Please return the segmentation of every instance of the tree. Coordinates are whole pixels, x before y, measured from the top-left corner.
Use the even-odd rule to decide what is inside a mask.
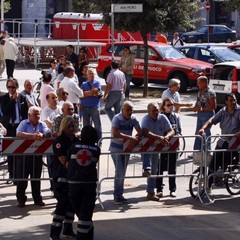
[[[73,0],[72,5],[74,11],[84,13],[88,13],[95,12],[95,6],[96,8],[95,4],[90,2],[91,1],[81,0]]]
[[[140,32],[143,39],[144,44],[145,48],[144,59],[144,86],[143,97],[147,97],[148,93],[148,62],[147,39],[147,33],[153,33],[159,31],[164,32],[169,31],[173,31],[182,28],[193,27],[193,23],[197,20],[191,16],[198,10],[198,4],[189,0],[123,0],[113,0],[114,4],[126,4],[131,2],[133,4],[143,4],[143,13],[114,13],[115,25],[115,29],[119,31]],[[103,19],[104,23],[110,25],[111,21],[111,2],[108,0],[92,0],[93,6],[97,6],[100,12],[102,12],[104,17]]]
[[[233,11],[238,10],[236,11],[240,11],[240,0],[227,0],[224,2],[226,10],[230,12]]]
[[[6,0],[4,1],[4,13],[7,13],[11,8],[10,0]],[[0,6],[0,9],[1,9],[1,6]],[[1,4],[0,4],[1,5]]]

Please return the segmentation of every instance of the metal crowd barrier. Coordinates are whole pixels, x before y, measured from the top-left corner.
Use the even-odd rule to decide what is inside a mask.
[[[240,194],[240,164],[239,157],[240,145],[240,141],[232,134],[228,134],[224,135],[215,135],[209,136],[206,140],[207,142],[216,143],[215,145],[219,147],[210,148],[208,144],[205,145],[206,149],[204,155],[203,163],[204,169],[204,175],[205,181],[203,187],[199,192],[202,199],[206,199],[209,203],[213,203],[215,201],[214,196],[214,192],[218,189],[225,189],[231,195],[236,195]],[[207,156],[212,156],[211,165],[207,162]],[[212,177],[212,185],[210,189],[209,182]]]
[[[5,137],[0,139],[0,150],[1,154],[0,167],[0,181],[23,181],[27,180],[31,181],[38,180],[51,180],[48,174],[47,165],[47,158],[53,156],[52,143],[53,145],[53,139],[35,140],[16,138]],[[35,176],[33,171],[33,175],[29,178],[24,178],[25,172],[27,167],[28,171],[41,167],[42,169],[40,178]],[[12,167],[12,176],[9,176],[8,169],[9,163]],[[31,165],[32,168],[33,169],[29,169],[29,165]]]
[[[176,136],[170,141],[169,145],[165,147],[160,144],[159,141],[154,141],[147,138],[143,138],[133,145],[129,141],[125,141],[123,147],[123,152],[111,153],[108,149],[108,147],[110,144],[111,137],[105,137],[101,139],[99,144],[107,149],[104,151],[102,149],[101,158],[98,167],[98,177],[99,181],[98,186],[98,199],[103,207],[101,199],[101,195],[105,193],[102,190],[102,185],[105,180],[115,180],[115,167],[110,155],[130,155],[130,157],[126,173],[124,179],[132,179],[147,178],[142,175],[143,173],[143,168],[142,155],[147,154],[167,154],[178,153],[176,174],[172,175],[165,172],[169,169],[169,164],[167,164],[167,169],[164,169],[164,173],[162,175],[158,174],[149,176],[149,178],[157,178],[161,177],[163,178],[175,176],[176,177],[187,177],[188,179],[193,176],[193,172],[198,168],[193,163],[192,159],[191,159],[185,155],[190,154],[194,152],[201,154],[203,153],[204,145],[204,141],[202,137],[193,135],[195,136]],[[201,150],[193,150],[193,143],[195,138],[199,138],[201,142]],[[200,186],[197,186],[197,192],[200,192]],[[159,167],[158,171],[159,173],[161,169]],[[185,145],[185,149],[181,148]],[[169,156],[167,161],[169,162]]]

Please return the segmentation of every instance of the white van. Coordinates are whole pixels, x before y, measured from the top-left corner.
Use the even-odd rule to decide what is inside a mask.
[[[212,75],[209,81],[209,87],[215,91],[216,92],[217,104],[218,107],[221,107],[225,106],[225,98],[226,94],[230,93],[234,93],[236,96],[239,105],[240,101],[240,61],[234,61],[232,62],[225,62],[217,64],[214,65]]]

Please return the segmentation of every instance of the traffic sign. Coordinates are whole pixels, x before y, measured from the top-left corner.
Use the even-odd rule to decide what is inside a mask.
[[[143,12],[143,4],[113,4],[114,8],[113,6],[113,12],[118,13],[136,12]]]
[[[207,12],[208,11],[210,10],[210,4],[207,0],[206,5],[205,7]]]

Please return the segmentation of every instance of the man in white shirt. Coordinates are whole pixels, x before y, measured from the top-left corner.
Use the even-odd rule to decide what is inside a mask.
[[[173,39],[171,43],[172,46],[175,47],[183,46],[184,44],[183,40],[180,38],[178,32],[175,32],[173,36]]]
[[[18,48],[14,41],[14,38],[10,37],[11,38],[8,38],[3,46],[4,55],[6,66],[7,76],[8,80],[11,76],[13,79],[13,74],[15,66],[15,62],[18,52]]]
[[[68,97],[68,101],[70,101],[74,106],[74,112],[77,113],[78,113],[78,105],[80,101],[80,97],[81,99],[83,96],[83,92],[75,81],[75,70],[73,67],[69,66],[64,71],[65,76],[63,80],[61,82],[59,87],[61,88],[65,88],[69,94]]]
[[[47,125],[49,129],[51,129],[52,121],[53,123],[53,118],[57,115],[62,113],[61,108],[58,104],[57,106],[57,96],[55,92],[49,92],[46,96],[48,103],[48,105],[47,106],[43,108],[41,115],[41,120],[45,122]]]

